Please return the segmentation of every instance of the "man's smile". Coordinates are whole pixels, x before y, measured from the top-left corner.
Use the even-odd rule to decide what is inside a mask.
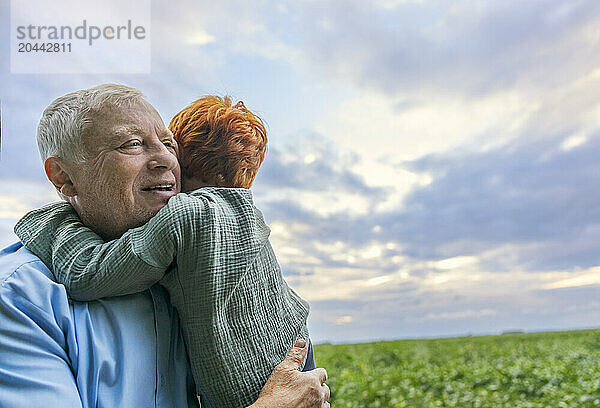
[[[158,198],[162,200],[167,200],[171,197],[176,195],[177,191],[176,190],[176,184],[170,182],[166,183],[164,182],[158,182],[160,183],[153,184],[143,188],[141,190],[146,196]]]
[[[173,191],[174,189],[175,184],[174,183],[170,183],[168,184],[159,184],[154,186],[143,188],[142,191]]]

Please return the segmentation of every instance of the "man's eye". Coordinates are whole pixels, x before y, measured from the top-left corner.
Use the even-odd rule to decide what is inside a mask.
[[[175,148],[175,143],[173,141],[167,140],[165,141],[163,141],[163,143],[166,147],[171,148]]]
[[[133,148],[142,146],[142,144],[140,141],[136,140],[131,140],[133,141],[129,141],[121,146],[121,148]]]

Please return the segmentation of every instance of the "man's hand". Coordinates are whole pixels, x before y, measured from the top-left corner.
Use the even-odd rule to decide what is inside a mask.
[[[306,372],[297,371],[308,352],[305,340],[299,339],[283,361],[275,367],[270,377],[263,388],[258,399],[250,408],[329,408],[330,404],[326,401],[330,398],[330,389],[325,383],[327,376],[325,369],[321,368]]]

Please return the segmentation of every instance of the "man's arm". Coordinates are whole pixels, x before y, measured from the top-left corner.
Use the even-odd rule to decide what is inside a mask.
[[[67,353],[66,336],[60,324],[53,315],[49,315],[27,299],[12,291],[7,290],[2,284],[0,290],[0,406],[16,408],[61,406],[71,408],[82,407],[69,356]],[[68,311],[68,305],[66,300],[55,307]],[[56,315],[61,315],[60,310],[55,310]]]
[[[268,408],[272,407],[285,408],[329,408],[330,389],[326,384],[327,372],[322,368],[303,373],[298,370],[307,353],[308,348],[304,340],[298,340],[286,357],[275,369],[263,388],[257,401],[248,408]]]

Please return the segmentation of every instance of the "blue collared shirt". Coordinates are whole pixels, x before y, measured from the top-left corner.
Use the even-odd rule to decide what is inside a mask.
[[[87,302],[74,302],[69,299],[63,286],[55,282],[52,274],[44,264],[18,242],[0,252],[0,406],[14,408],[38,406],[43,407],[185,407],[198,406],[184,344],[180,333],[179,320],[163,288],[157,285],[142,293]]]

